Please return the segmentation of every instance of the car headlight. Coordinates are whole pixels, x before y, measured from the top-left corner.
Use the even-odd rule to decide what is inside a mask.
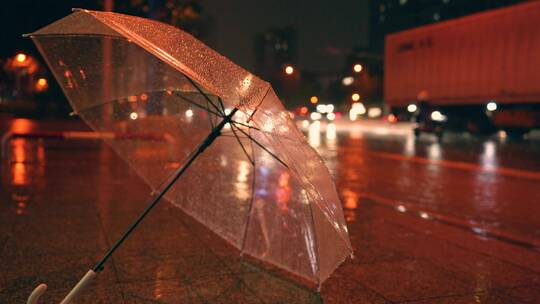
[[[431,114],[431,119],[434,121],[442,122],[448,120],[446,119],[448,118],[439,111],[433,111]]]

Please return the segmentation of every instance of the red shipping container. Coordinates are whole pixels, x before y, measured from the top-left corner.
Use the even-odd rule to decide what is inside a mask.
[[[384,98],[387,104],[401,107],[417,100],[420,94],[425,94],[431,103],[439,105],[461,105],[484,104],[491,100],[495,100],[499,103],[540,103],[540,1],[532,1],[526,3],[489,11],[393,34],[386,36],[385,56]]]

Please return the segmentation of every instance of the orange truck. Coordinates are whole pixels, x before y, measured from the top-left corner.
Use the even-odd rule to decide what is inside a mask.
[[[449,127],[464,129],[474,132],[504,130],[511,134],[521,135],[531,129],[540,127],[540,1],[531,1],[520,4],[488,11],[392,34],[386,36],[384,69],[384,100],[394,114],[405,119],[419,109],[419,104],[427,104],[441,113]]]

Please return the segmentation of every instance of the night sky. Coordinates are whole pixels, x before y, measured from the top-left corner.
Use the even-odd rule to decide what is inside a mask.
[[[290,25],[297,29],[298,39],[298,59],[301,67],[320,70],[332,70],[343,64],[343,56],[334,56],[334,52],[327,49],[346,50],[358,45],[363,46],[367,45],[368,37],[368,1],[350,0],[329,1],[325,0],[298,0],[294,1],[286,0],[264,1],[230,0],[226,1],[218,0],[208,0],[204,2],[209,12],[216,20],[216,33],[217,39],[215,48],[241,65],[251,69],[254,61],[253,44],[253,37],[258,32],[263,32],[270,27]]]
[[[367,46],[369,25],[368,0],[342,0],[338,1],[316,0],[276,0],[272,1],[226,0],[202,0],[203,14],[210,16],[215,20],[212,36],[207,42],[216,50],[249,70],[253,70],[254,63],[253,40],[254,36],[272,27],[292,26],[297,30],[298,40],[298,62],[300,67],[315,70],[331,71],[339,69],[343,63],[343,55],[354,46]],[[1,37],[0,58],[14,55],[18,50],[37,53],[28,39],[21,38],[20,34],[31,32],[70,13],[70,7],[79,7],[93,9],[99,9],[95,1],[41,1],[20,0],[2,2],[0,21]]]

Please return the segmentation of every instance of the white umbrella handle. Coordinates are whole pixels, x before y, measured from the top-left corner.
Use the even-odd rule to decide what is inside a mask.
[[[30,295],[27,300],[27,304],[36,304],[38,300],[43,294],[46,290],[47,289],[47,285],[43,283],[42,283],[35,288]]]
[[[96,274],[91,268],[85,275],[69,293],[62,301],[60,304],[67,304],[71,303],[86,286],[92,281]],[[41,284],[36,287],[30,295],[27,301],[27,304],[37,304],[38,299],[41,297],[47,288],[47,284]]]

